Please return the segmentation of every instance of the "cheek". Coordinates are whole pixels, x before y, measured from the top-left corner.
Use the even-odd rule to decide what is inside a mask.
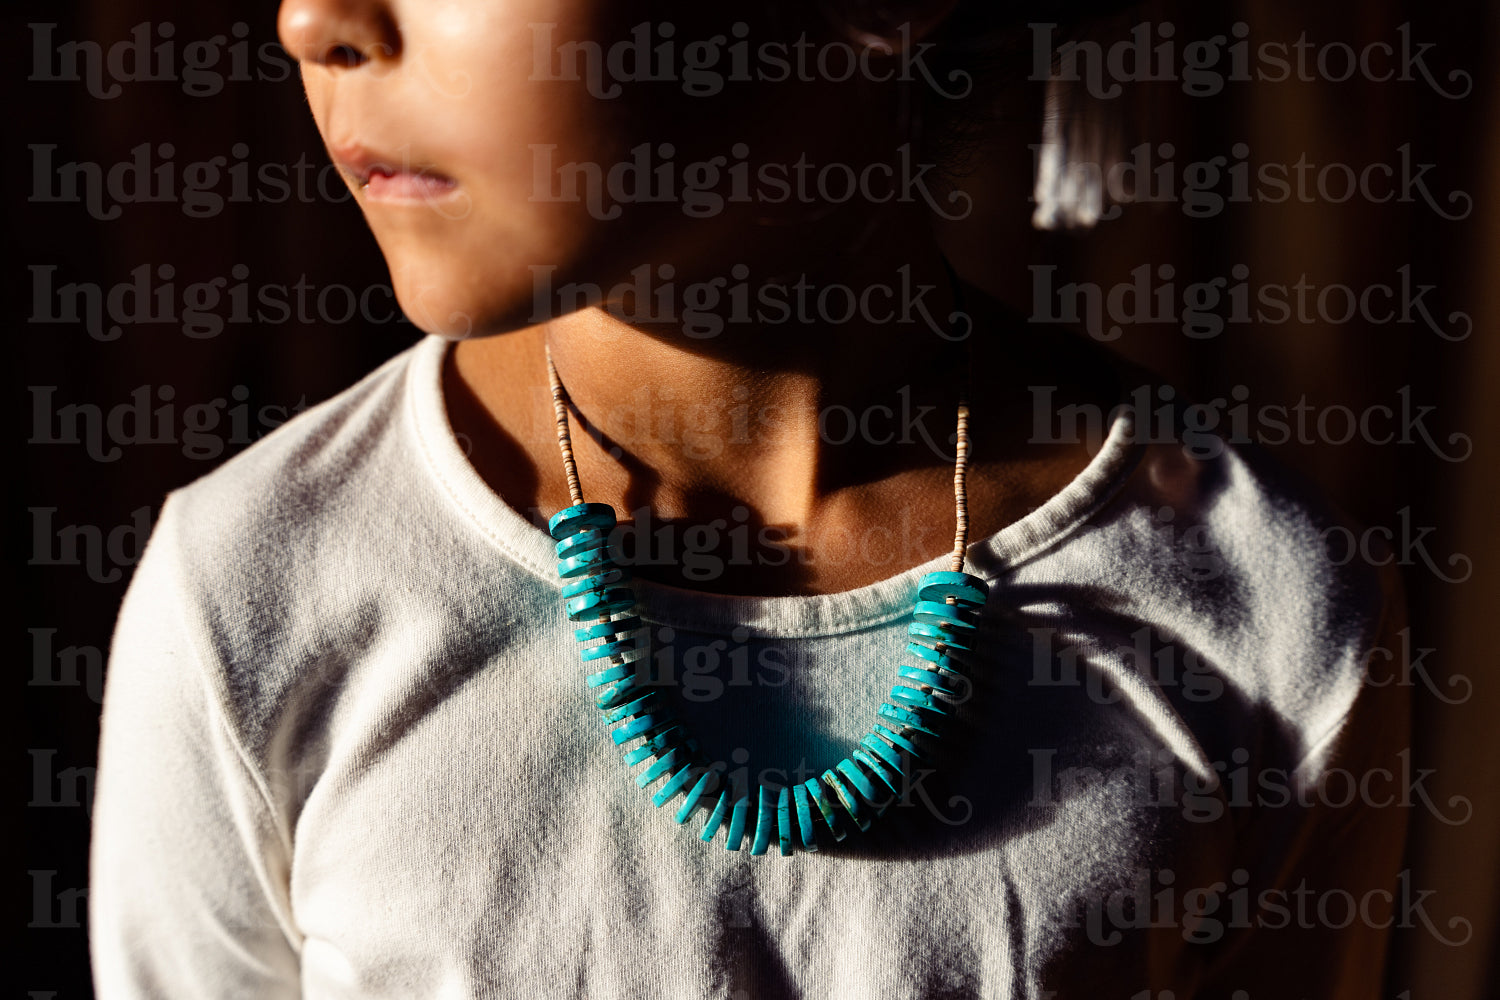
[[[624,99],[595,98],[586,79],[557,79],[562,61],[555,50],[567,39],[596,38],[609,29],[596,25],[580,3],[501,4],[483,0],[479,11],[461,20],[425,15],[417,30],[422,37],[403,72],[411,73],[427,92],[420,128],[422,143],[477,171],[475,181],[517,203],[547,190],[547,177],[538,175],[535,164],[540,160],[608,165],[621,158],[630,143],[624,123],[650,117]]]
[[[558,39],[597,37],[600,31],[574,10],[555,4],[516,5],[485,2],[461,18],[440,6],[415,24],[401,70],[403,90],[421,97],[410,102],[413,141],[461,180],[467,199],[462,212],[434,228],[418,227],[407,235],[431,238],[427,251],[469,269],[486,260],[498,268],[550,263],[566,270],[605,240],[623,240],[632,226],[601,220],[597,204],[581,193],[570,197],[555,168],[577,163],[584,172],[604,172],[627,156],[634,139],[625,133],[625,122],[649,119],[622,100],[602,100],[589,93],[587,80],[549,79]]]
[[[326,141],[329,135],[330,115],[330,101],[333,89],[333,83],[327,70],[316,67],[299,64],[300,76],[310,112],[320,134]]]
[[[602,25],[588,3],[495,3],[491,0],[426,4],[410,13],[399,72],[351,98],[372,118],[397,119],[410,142],[461,183],[462,204],[400,214],[369,209],[370,222],[390,266],[394,285],[408,315],[423,329],[452,336],[514,328],[544,321],[564,306],[558,288],[576,283],[604,290],[627,280],[638,265],[672,263],[681,273],[688,259],[707,267],[729,219],[689,220],[675,203],[612,205],[606,179],[613,168],[634,158],[631,150],[648,143],[658,165],[663,144],[672,145],[671,168],[721,154],[759,118],[727,106],[727,98],[689,99],[676,90],[626,84],[615,98],[600,97],[572,42],[628,39],[639,11],[613,13],[617,23]],[[346,96],[331,95],[335,119]],[[316,86],[308,91],[317,114]]]

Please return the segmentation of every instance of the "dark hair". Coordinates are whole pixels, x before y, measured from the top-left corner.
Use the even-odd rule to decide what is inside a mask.
[[[923,39],[922,65],[929,76],[926,86],[914,88],[910,113],[914,118],[914,135],[951,180],[971,167],[972,153],[1000,115],[1021,113],[1040,138],[1045,78],[1037,73],[1036,34],[1032,25],[1047,26],[1049,43],[1056,46],[1088,36],[1094,28],[1141,4],[1134,0],[905,0],[820,0],[820,6],[835,32],[859,44],[899,43],[903,26],[940,16],[939,24]],[[1056,59],[1056,49],[1046,56],[1049,69]]]

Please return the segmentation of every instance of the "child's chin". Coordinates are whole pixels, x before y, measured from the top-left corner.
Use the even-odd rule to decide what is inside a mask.
[[[533,326],[538,320],[533,317],[533,305],[526,295],[507,296],[502,289],[487,289],[491,296],[476,299],[473,287],[451,282],[419,282],[395,274],[393,284],[398,305],[412,324],[425,333],[451,340],[461,340],[507,332]]]

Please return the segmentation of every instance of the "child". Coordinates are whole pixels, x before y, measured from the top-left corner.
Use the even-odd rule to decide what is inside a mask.
[[[122,611],[109,664],[91,864],[91,940],[100,997],[1375,997],[1405,824],[1400,811],[1327,793],[1329,775],[1390,775],[1407,726],[1400,687],[1365,684],[1365,667],[1399,625],[1396,605],[1375,575],[1322,554],[1329,514],[1257,459],[1173,439],[1172,396],[1083,343],[1037,331],[954,275],[936,229],[966,220],[965,170],[1030,161],[978,129],[1031,63],[1006,47],[1025,18],[951,0],[870,10],[784,5],[628,5],[569,0],[283,0],[279,30],[302,69],[312,114],[385,253],[402,307],[429,337],[168,500]]]

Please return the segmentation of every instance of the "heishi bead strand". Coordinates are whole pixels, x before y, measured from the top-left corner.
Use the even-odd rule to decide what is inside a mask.
[[[699,812],[706,813],[698,838],[710,843],[722,829],[725,849],[739,852],[748,838],[750,855],[768,854],[773,840],[782,856],[843,841],[852,830],[863,831],[904,793],[912,762],[924,756],[912,736],[939,737],[964,679],[960,659],[974,649],[974,637],[989,590],[986,581],[963,572],[968,526],[965,478],[968,460],[967,399],[959,401],[955,474],[956,535],[950,571],[927,573],[920,581],[905,651],[918,666],[900,665],[888,700],[878,707],[876,721],[855,750],[817,778],[778,789],[759,783],[754,794],[735,795],[709,763],[657,688],[643,683],[635,663],[648,653],[649,631],[642,621],[628,571],[613,564],[607,541],[618,520],[611,505],[584,502],[571,445],[566,395],[548,348],[547,359],[558,437],[572,504],[549,518],[567,617],[579,625],[574,632],[587,673],[585,679],[628,769],[645,764],[634,780],[647,791],[659,781],[650,801],[658,808],[682,796],[673,818],[682,825]]]

